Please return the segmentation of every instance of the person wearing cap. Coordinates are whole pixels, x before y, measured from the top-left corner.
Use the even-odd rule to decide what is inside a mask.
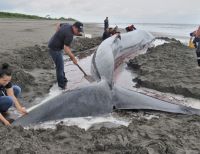
[[[70,46],[74,35],[77,36],[81,36],[81,32],[83,32],[83,24],[80,22],[76,22],[72,25],[71,25],[67,23],[62,24],[58,24],[55,34],[52,36],[48,44],[50,56],[51,56],[56,66],[56,73],[58,85],[61,89],[66,89],[67,79],[65,76],[64,68],[63,51],[64,48],[64,51],[70,58],[73,62],[75,64],[77,64],[77,60],[71,50]]]

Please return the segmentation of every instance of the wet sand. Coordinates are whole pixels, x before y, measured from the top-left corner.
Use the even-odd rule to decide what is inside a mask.
[[[138,73],[137,82],[139,86],[145,87],[163,92],[168,92],[182,95],[186,97],[190,97],[200,99],[200,68],[197,64],[196,55],[195,49],[191,49],[184,45],[180,42],[174,39],[162,38],[169,42],[159,46],[148,49],[147,54],[141,55],[134,59],[130,60],[128,65],[135,71]]]
[[[94,126],[86,131],[75,126],[69,126],[57,125],[57,129],[42,129],[36,130],[30,129],[28,130],[21,127],[6,127],[0,124],[0,153],[78,153],[120,153],[157,154],[183,154],[185,153],[198,154],[200,150],[200,144],[199,140],[200,136],[200,116],[179,115],[175,114],[159,113],[140,111],[142,112],[120,112],[115,114],[122,117],[132,119],[131,123],[128,127],[122,126],[115,128],[100,127],[100,129]],[[22,86],[23,90],[22,100],[24,105],[28,107],[33,105],[36,97],[42,97],[47,94],[49,89],[55,81],[55,72],[53,64],[47,52],[47,42],[54,31],[56,21],[19,20],[15,21],[6,19],[0,21],[0,32],[1,36],[0,45],[0,63],[6,62],[10,62],[15,71],[13,80]],[[151,74],[158,70],[158,81],[162,81],[165,86],[169,84],[165,78],[166,74],[161,76],[162,70],[169,71],[172,75],[171,68],[173,71],[173,64],[178,63],[175,68],[180,66],[182,74],[177,77],[173,73],[173,79],[179,80],[183,78],[183,74],[187,77],[189,73],[185,74],[183,73],[186,68],[189,70],[193,65],[196,70],[195,56],[195,52],[175,41],[172,45],[162,46],[158,47],[160,51],[153,54],[154,47],[145,55],[141,55],[144,57],[151,55],[149,58],[136,58],[140,68],[144,68],[139,77],[140,81],[145,81],[149,79],[148,83],[153,82],[156,76]],[[75,41],[74,49],[78,57],[82,51],[89,53],[91,48],[99,44],[99,38],[92,39],[83,39]],[[102,34],[101,28],[96,27],[95,25],[87,24],[84,32],[91,34],[96,37]],[[168,65],[154,70],[155,64],[152,62],[159,61]],[[186,82],[193,81],[189,87],[196,87],[196,82],[191,79]],[[147,77],[143,80],[142,75],[146,72],[150,72]],[[176,50],[180,51],[175,59]],[[180,60],[185,56],[187,60]],[[149,115],[154,118],[148,120]],[[161,55],[169,58],[160,58]],[[199,72],[194,70],[192,73]],[[147,67],[148,64],[152,67]],[[165,53],[159,54],[163,51]],[[166,60],[172,60],[169,62]]]
[[[154,113],[154,118],[148,120],[145,116],[152,113],[145,112],[133,113],[124,112],[126,113],[120,113],[123,117],[132,117],[132,123],[128,127],[122,126],[115,128],[102,127],[98,130],[95,126],[86,131],[76,126],[64,126],[60,123],[55,130],[52,129],[26,130],[20,127],[8,128],[0,125],[0,134],[1,138],[0,145],[0,151],[3,153],[70,153],[82,153],[86,154],[91,153],[100,153],[113,154],[120,153],[155,154],[199,154],[200,148],[200,144],[199,140],[200,136],[200,117],[198,116],[177,115],[169,114]]]

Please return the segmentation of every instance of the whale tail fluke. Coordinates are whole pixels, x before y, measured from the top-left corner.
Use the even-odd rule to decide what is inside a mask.
[[[112,100],[115,105],[116,103],[115,107],[116,109],[141,110],[149,110],[162,111],[172,113],[188,114],[190,115],[194,114],[196,115],[200,115],[200,110],[189,107],[188,107],[181,105],[174,104],[164,101],[151,97],[146,95],[129,90],[122,88],[123,87],[114,86],[113,93],[114,95]]]

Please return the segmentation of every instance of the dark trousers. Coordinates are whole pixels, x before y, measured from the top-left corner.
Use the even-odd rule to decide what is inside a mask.
[[[13,98],[10,96],[4,95],[6,96],[0,96],[0,113],[5,112],[12,106],[14,102],[13,103]],[[18,86],[17,85],[13,85],[13,88],[12,86],[14,93],[15,97],[19,97],[19,96],[21,93],[21,88]]]
[[[197,58],[198,66],[200,66],[200,42],[197,42],[197,47],[196,52]]]
[[[193,41],[195,48],[198,48],[198,43],[200,42],[200,38],[196,37],[193,39]]]
[[[67,81],[66,77],[65,76],[64,67],[63,52],[62,50],[58,51],[55,51],[50,49],[49,52],[56,66],[56,74],[57,78],[58,86],[62,88],[65,88]]]

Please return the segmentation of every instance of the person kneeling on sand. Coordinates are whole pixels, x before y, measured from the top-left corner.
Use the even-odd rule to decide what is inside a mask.
[[[133,24],[129,26],[124,29],[128,32],[135,30],[136,30],[136,29]]]
[[[9,65],[5,63],[6,64],[2,64],[2,68],[0,68],[0,121],[1,121],[6,125],[10,125],[10,122],[2,115],[6,115],[9,108],[13,105],[15,105],[15,106],[20,113],[24,115],[25,114],[27,114],[27,112],[25,108],[20,105],[20,103],[17,98],[20,94],[21,93],[21,89],[20,87],[16,85],[12,85],[11,80],[11,70],[9,69]]]
[[[191,37],[194,37],[193,42],[196,49],[196,53],[197,57],[198,66],[200,66],[200,25],[197,30],[191,33],[190,34]]]

